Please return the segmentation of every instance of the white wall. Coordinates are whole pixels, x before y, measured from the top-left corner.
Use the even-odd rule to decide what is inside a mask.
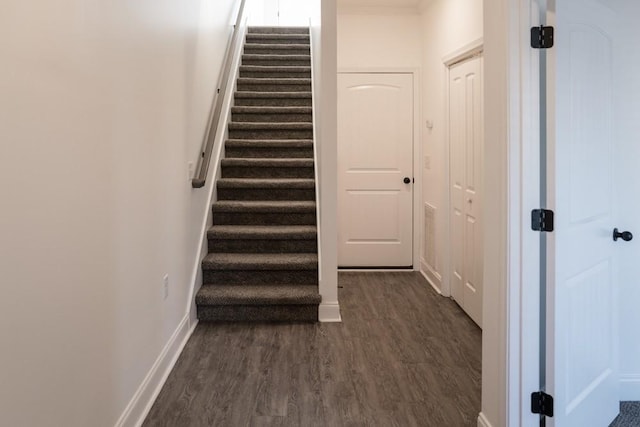
[[[343,8],[338,10],[338,69],[369,68],[421,68],[422,33],[419,12],[413,9],[374,8]]]
[[[0,424],[10,426],[114,426],[171,338],[182,339],[188,331],[187,306],[202,222],[206,211],[206,190],[191,190],[186,163],[196,161],[237,1],[197,0],[78,2],[73,0],[47,1],[6,0],[0,18],[0,198],[2,205],[0,216],[0,342],[2,346],[0,380]],[[140,414],[140,407],[133,407],[122,421],[131,425]],[[169,274],[170,288],[168,299],[163,300],[162,278]]]
[[[446,116],[445,112],[446,82],[446,71],[442,58],[483,37],[483,0],[436,0],[427,4],[423,9],[423,88],[423,153],[424,159],[419,163],[423,165],[423,201],[435,209],[436,233],[435,266],[429,266],[424,258],[424,248],[422,248],[422,269],[436,286],[442,288],[442,279],[447,280],[448,273],[444,264],[447,247],[447,200],[448,196],[447,181],[448,143],[446,139]],[[426,120],[433,123],[433,129],[426,129]]]
[[[640,15],[640,4],[632,0],[621,0],[611,3],[620,9],[626,20],[618,26],[621,32],[614,45],[614,68],[616,85],[614,97],[616,112],[615,117],[616,143],[619,148],[614,154],[615,180],[618,191],[615,207],[616,226],[623,230],[631,230],[634,234],[634,239],[630,242],[620,242],[615,245],[618,275],[617,287],[619,295],[620,351],[621,400],[640,400],[640,342],[637,338],[637,332],[640,328],[640,265],[638,261],[640,257],[640,200],[637,196],[637,190],[640,186],[640,174],[637,169],[640,162],[640,147],[636,138],[640,133],[640,56],[637,48],[640,37],[640,30],[635,19]]]
[[[519,103],[519,98],[508,91],[519,78],[519,70],[514,68],[513,62],[517,57],[520,39],[510,40],[513,27],[520,28],[516,13],[514,20],[514,11],[518,11],[518,4],[510,0],[495,0],[484,4],[485,124],[484,223],[485,235],[492,237],[484,240],[484,267],[482,381],[482,401],[479,425],[498,427],[510,425],[519,425],[519,412],[527,409],[520,407],[517,396],[509,396],[506,388],[516,382],[519,372],[512,366],[517,366],[520,348],[514,343],[508,343],[507,333],[517,333],[509,330],[507,323],[519,314],[508,317],[511,299],[510,291],[519,286],[519,282],[509,283],[510,271],[508,248],[516,241],[506,226],[518,213],[510,213],[510,203],[507,198],[520,187],[511,188],[509,169],[511,150],[521,142],[512,136],[518,129],[517,122],[519,111],[511,102]],[[515,345],[516,357],[509,358],[510,345]],[[518,390],[511,388],[509,393],[517,394]],[[519,228],[521,222],[517,221],[512,226]],[[509,370],[514,374],[513,378],[509,377]]]
[[[337,177],[335,173],[337,165],[337,124],[336,105],[337,101],[336,4],[335,0],[314,0],[311,7],[312,12],[311,23],[311,40],[313,45],[314,109],[315,130],[317,139],[315,148],[318,164],[318,197],[320,209],[319,216],[319,291],[322,296],[322,302],[319,308],[319,320],[326,322],[340,322],[341,318],[338,297],[337,270]]]

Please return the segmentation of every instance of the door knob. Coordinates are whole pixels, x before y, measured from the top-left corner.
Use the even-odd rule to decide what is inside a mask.
[[[408,177],[404,177],[403,181],[405,184],[409,184],[411,181],[412,180]]]
[[[631,232],[627,231],[619,232],[618,228],[614,228],[613,233],[613,240],[616,241],[620,238],[625,241],[630,241],[633,239],[633,235]]]

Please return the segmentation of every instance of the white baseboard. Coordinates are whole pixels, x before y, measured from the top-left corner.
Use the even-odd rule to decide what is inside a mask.
[[[640,375],[636,374],[637,375],[622,375],[620,378],[620,401],[640,401]]]
[[[481,411],[480,413],[477,420],[477,426],[480,427],[492,427],[492,425],[486,417]]]
[[[138,427],[142,425],[144,421],[183,349],[186,343],[196,327],[197,322],[189,322],[189,314],[186,314],[158,357],[119,419],[115,426],[118,427]]]
[[[442,294],[441,288],[442,286],[442,281],[441,276],[437,273],[432,271],[430,267],[423,261],[421,261],[421,267],[422,267],[420,271],[421,273],[438,294]]]
[[[321,303],[318,310],[318,316],[320,322],[341,322],[340,308],[338,303]]]

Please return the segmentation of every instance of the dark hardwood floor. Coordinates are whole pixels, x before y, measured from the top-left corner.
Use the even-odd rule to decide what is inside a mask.
[[[144,426],[424,426],[450,427],[475,426],[480,407],[481,331],[451,300],[438,296],[418,273],[348,273],[339,275],[342,323],[292,324],[199,324],[145,421]]]

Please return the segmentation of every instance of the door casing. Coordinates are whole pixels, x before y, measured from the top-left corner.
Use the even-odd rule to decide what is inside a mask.
[[[484,41],[482,37],[459,48],[443,57],[442,62],[444,71],[443,76],[443,83],[445,90],[443,109],[445,113],[444,117],[446,125],[444,131],[445,140],[447,144],[447,148],[445,152],[444,166],[445,170],[446,199],[443,211],[446,212],[444,223],[445,225],[445,231],[439,245],[443,250],[443,270],[441,275],[424,264],[426,274],[428,279],[441,294],[446,297],[451,297],[451,269],[452,233],[450,213],[452,204],[451,185],[451,155],[450,150],[451,144],[449,127],[450,123],[450,104],[449,100],[450,88],[450,68],[454,65],[478,55],[482,55],[484,48]],[[484,69],[484,59],[482,59],[481,68]],[[483,71],[483,81],[484,79],[484,70]]]

